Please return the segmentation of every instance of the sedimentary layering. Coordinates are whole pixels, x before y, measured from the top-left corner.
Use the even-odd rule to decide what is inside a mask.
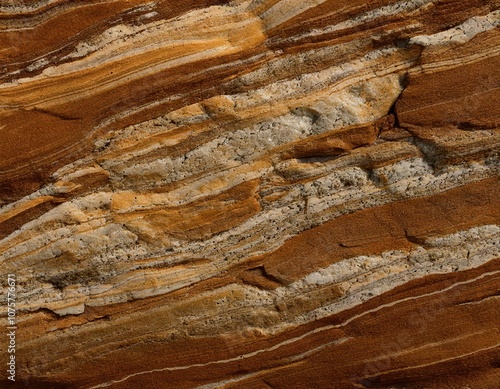
[[[33,1],[9,0],[0,2],[0,256],[2,295],[6,297],[7,274],[16,275],[16,380],[32,388],[430,388],[496,389],[500,380],[500,212],[498,151],[500,143],[500,2],[496,0],[283,0]],[[2,296],[1,313],[6,324],[7,306]],[[2,387],[10,383],[2,367]]]

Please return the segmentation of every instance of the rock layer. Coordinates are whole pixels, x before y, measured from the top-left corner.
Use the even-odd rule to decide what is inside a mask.
[[[52,1],[10,1],[0,6],[0,132],[0,249],[2,274],[17,275],[17,380],[29,387],[114,388],[351,388],[356,387],[455,388],[495,388],[500,379],[499,306],[500,217],[499,190],[499,2],[491,0],[335,1],[256,0],[250,1]]]

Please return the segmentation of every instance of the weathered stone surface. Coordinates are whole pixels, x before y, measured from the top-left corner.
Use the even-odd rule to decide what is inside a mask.
[[[500,380],[500,317],[499,90],[500,4],[495,0],[332,1],[260,0],[148,1],[8,1],[0,3],[0,257],[3,323],[7,323],[7,274],[16,275],[16,386],[46,388],[467,388],[496,389]],[[0,386],[12,387],[4,368]]]

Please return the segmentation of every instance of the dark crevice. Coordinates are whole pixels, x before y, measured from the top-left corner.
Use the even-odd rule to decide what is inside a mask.
[[[432,169],[434,175],[436,176],[440,174],[440,168],[443,164],[443,158],[442,154],[438,148],[432,143],[420,138],[416,135],[412,133],[412,137],[410,138],[410,142],[417,147],[422,154],[423,159]]]
[[[401,95],[401,93],[396,100],[390,108],[388,112],[388,115],[392,115],[394,118],[394,127],[397,128],[401,128],[401,127],[398,116],[396,110],[396,104],[398,101]]]
[[[406,37],[404,38],[397,38],[394,43],[397,48],[406,48],[409,46],[410,42],[410,38]]]
[[[65,121],[72,121],[81,120],[81,118],[75,117],[70,116],[51,111],[37,107],[32,107],[34,108],[26,109],[28,111],[32,111],[41,113],[52,116]]]
[[[274,282],[281,284],[283,284],[281,280],[273,275],[268,273],[265,268],[264,266],[260,266],[256,269],[258,269],[262,271],[262,275],[271,281]]]
[[[408,242],[419,245],[425,245],[425,238],[421,238],[413,235],[408,234],[407,230],[406,232],[405,230],[405,237],[408,241]]]
[[[390,108],[388,112],[388,115],[393,115],[394,119],[394,127],[398,128],[402,128],[399,119],[396,108],[396,105],[400,99],[405,89],[408,87],[409,83],[409,78],[408,73],[405,73],[399,77],[399,82],[402,89],[399,95],[394,102]]]
[[[50,283],[56,289],[62,291],[67,287],[71,285],[81,284],[82,285],[87,285],[93,281],[95,281],[99,278],[99,274],[98,270],[93,268],[82,270],[78,270],[70,271],[55,275],[42,277],[41,280]]]
[[[260,289],[266,290],[270,290],[285,285],[280,279],[273,275],[268,273],[263,265],[261,265],[256,267],[248,269],[240,274],[239,279],[245,284],[250,285]]]
[[[490,130],[495,128],[495,126],[491,125],[478,124],[470,122],[458,122],[456,125],[457,129],[465,131],[484,130]]]
[[[58,319],[61,317],[49,308],[42,307],[33,312],[31,312],[32,314],[35,313],[43,313],[49,316],[53,319]]]

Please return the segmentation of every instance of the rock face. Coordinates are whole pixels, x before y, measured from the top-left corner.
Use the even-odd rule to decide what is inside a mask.
[[[3,323],[6,319],[7,273],[16,278],[16,381],[21,387],[48,388],[497,388],[500,378],[500,212],[498,151],[500,143],[500,3],[496,0],[348,0],[191,0],[35,1],[9,0],[0,3],[0,254]],[[12,384],[2,370],[2,387]],[[2,367],[9,356],[3,352]]]

